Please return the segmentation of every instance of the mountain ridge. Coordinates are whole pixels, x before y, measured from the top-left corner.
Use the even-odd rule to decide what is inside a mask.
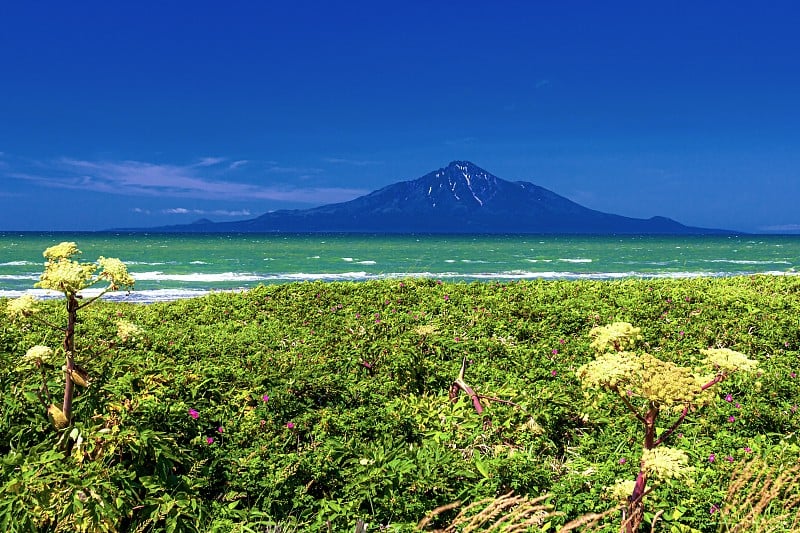
[[[146,231],[173,232],[268,232],[304,233],[309,232],[360,233],[466,233],[489,234],[507,233],[580,234],[733,234],[728,230],[690,227],[663,216],[641,219],[592,210],[531,182],[504,180],[468,161],[458,160],[416,179],[394,183],[349,201],[324,205],[307,209],[279,210],[265,213],[253,219],[233,222],[211,222],[205,219],[188,224],[147,228]]]

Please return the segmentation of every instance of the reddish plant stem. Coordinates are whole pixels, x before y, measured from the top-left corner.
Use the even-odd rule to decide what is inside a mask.
[[[650,450],[663,443],[665,439],[669,437],[685,419],[690,406],[685,406],[681,414],[675,423],[659,437],[656,439],[656,429],[655,425],[659,412],[659,407],[657,403],[651,401],[649,410],[644,417],[640,415],[626,397],[622,396],[624,403],[637,417],[645,427],[644,450]],[[628,518],[625,522],[625,533],[635,533],[639,528],[643,519],[643,509],[642,500],[647,490],[647,475],[645,465],[642,461],[635,483],[634,489],[629,499],[627,510]],[[701,386],[701,392],[723,381],[726,377],[725,373],[720,373],[707,383]]]
[[[75,295],[67,294],[67,304],[68,322],[63,343],[66,358],[65,373],[65,386],[62,410],[67,421],[71,422],[72,403],[74,392],[74,383],[72,379],[72,372],[75,368],[74,357],[74,339],[75,327],[77,320],[77,310],[80,308],[79,303]]]
[[[647,474],[644,461],[640,462],[640,470],[636,479],[634,489],[629,499],[627,510],[628,519],[625,524],[625,529],[626,533],[635,533],[639,528],[643,519],[644,510],[642,501],[647,488]],[[655,425],[659,412],[659,405],[655,402],[650,402],[650,407],[643,418],[645,429],[644,449],[647,450],[653,449],[657,444],[655,435],[656,431]]]
[[[464,380],[464,377],[467,361],[465,356],[462,360],[462,364],[458,376],[451,386],[449,396],[450,400],[455,402],[459,393],[459,390],[463,390],[471,398],[474,408],[479,415],[484,411],[478,395],[474,391]]]

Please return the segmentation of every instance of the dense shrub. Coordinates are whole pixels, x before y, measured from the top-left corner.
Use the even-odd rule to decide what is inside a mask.
[[[593,359],[588,332],[595,326],[623,320],[640,326],[643,346],[660,359],[691,366],[705,347],[728,347],[760,362],[754,376],[732,376],[715,391],[714,401],[672,435],[669,445],[685,451],[694,470],[691,487],[683,482],[662,483],[650,495],[645,525],[655,520],[667,531],[725,531],[724,499],[730,478],[754,456],[775,467],[797,461],[799,414],[800,278],[757,276],[725,279],[590,281],[538,281],[456,284],[414,279],[358,283],[300,283],[259,287],[240,294],[219,293],[196,299],[146,305],[100,302],[84,311],[77,326],[78,353],[92,354],[92,385],[75,396],[73,425],[60,432],[52,428],[35,395],[43,378],[18,367],[18,359],[47,332],[38,326],[0,325],[0,526],[9,531],[269,531],[278,529],[352,531],[358,519],[406,532],[435,508],[458,501],[463,506],[509,493],[533,497],[549,494],[551,529],[590,513],[602,513],[616,506],[606,490],[620,479],[635,480],[638,469],[639,422],[612,401],[585,396],[576,376],[577,368]],[[107,346],[121,318],[145,332],[137,342]],[[464,381],[476,392],[484,410],[479,414],[463,390],[451,402],[450,389],[465,359]],[[454,521],[459,507],[437,513],[430,527]],[[610,513],[600,524],[601,530],[618,531],[619,513]],[[55,319],[62,309],[57,302],[43,302],[42,314]],[[47,377],[54,391],[64,384],[57,371]],[[763,513],[784,512],[777,503]]]

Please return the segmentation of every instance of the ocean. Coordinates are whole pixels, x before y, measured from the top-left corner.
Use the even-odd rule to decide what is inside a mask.
[[[31,233],[0,232],[0,297],[15,297],[29,292],[40,297],[54,296],[33,287],[43,269],[43,249],[63,241],[75,241],[83,252],[82,261],[95,261],[99,256],[116,257],[125,262],[136,281],[134,292],[107,294],[106,299],[139,302],[154,302],[199,296],[215,291],[240,291],[262,284],[314,281],[359,281],[390,278],[425,277],[458,282],[534,279],[587,279],[716,277],[758,274],[797,275],[800,264],[800,235],[682,236],[467,235],[229,234],[85,233]]]

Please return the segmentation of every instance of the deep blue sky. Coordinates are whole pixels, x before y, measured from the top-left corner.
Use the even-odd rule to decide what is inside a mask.
[[[205,217],[220,221],[254,217],[269,210],[311,206],[346,200],[398,181],[417,178],[456,159],[469,160],[504,179],[531,181],[594,209],[637,217],[668,216],[686,224],[751,231],[800,231],[800,4],[793,2],[680,1],[658,2],[488,1],[314,2],[284,2],[92,2],[3,2],[0,8],[0,230],[81,230],[182,223]]]

